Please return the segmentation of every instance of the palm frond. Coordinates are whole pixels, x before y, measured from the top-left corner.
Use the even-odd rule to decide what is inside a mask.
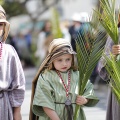
[[[110,80],[110,85],[112,89],[112,90],[116,97],[119,103],[120,103],[120,62],[115,60],[114,56],[111,54],[109,59],[105,54],[104,57],[105,59],[107,64],[106,65],[105,67],[110,77],[109,76]]]
[[[76,47],[77,51],[78,67],[80,76],[79,85],[79,94],[82,95],[83,95],[85,88],[89,78],[90,78],[91,75],[93,70],[97,64],[103,52],[104,47],[106,42],[107,37],[105,33],[98,29],[96,30],[93,28],[91,24],[90,25],[89,23],[87,31],[83,26],[83,28],[80,32],[76,38]],[[76,120],[78,115],[77,115],[79,112],[79,107],[81,106],[76,106],[75,117],[74,115],[74,120]]]
[[[100,22],[106,31],[112,39],[115,44],[118,44],[118,40],[119,36],[118,31],[118,18],[119,12],[116,13],[115,6],[115,0],[101,0],[100,2],[102,10],[103,10],[101,14],[101,11],[99,10],[95,10],[95,11]]]
[[[79,86],[81,86],[80,89],[79,93],[82,95],[87,82],[90,77],[91,74],[96,65],[97,65],[98,61],[100,58],[102,54],[104,47],[104,46],[106,42],[106,34],[101,31],[94,31],[93,33],[92,28],[91,26],[89,29],[89,33],[85,33],[84,28],[83,30],[84,38],[80,32],[77,38],[76,37],[77,51],[77,55],[79,68],[80,74],[80,81],[82,81]],[[86,45],[87,43],[87,47]]]
[[[96,13],[98,17],[101,24],[104,28],[108,34],[112,39],[114,43],[114,44],[118,44],[119,42],[119,38],[118,23],[118,19],[120,12],[120,10],[117,11],[119,12],[116,12],[115,7],[115,2],[116,4],[115,0],[102,0],[100,1],[102,10],[103,10],[102,13],[98,10],[98,11],[95,10]],[[106,63],[107,63],[105,67],[110,77],[110,85],[112,89],[112,90],[116,97],[119,103],[120,103],[120,93],[119,95],[120,91],[120,55],[117,55],[116,61],[112,54],[110,58],[106,58],[108,57],[104,55],[104,57],[106,61]]]
[[[52,22],[52,32],[54,39],[57,38],[62,38],[63,36],[60,26],[59,15],[59,14],[56,8],[55,7],[51,9],[52,11],[51,24]]]

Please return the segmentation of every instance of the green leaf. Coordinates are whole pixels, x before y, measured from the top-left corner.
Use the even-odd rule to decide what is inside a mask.
[[[115,44],[118,44],[119,37],[118,30],[118,16],[120,13],[120,12],[117,12],[116,14],[115,5],[115,0],[101,0],[100,3],[102,9],[102,11],[103,9],[102,14],[100,10],[95,10],[96,13],[99,20],[101,24],[112,39]]]
[[[98,29],[93,28],[93,23],[87,26],[88,28],[88,30],[84,29],[84,26],[83,28],[78,34],[78,35],[75,40],[76,42],[77,55],[78,63],[78,67],[80,76],[79,81],[79,95],[83,95],[85,88],[89,78],[90,78],[91,75],[93,70],[97,64],[99,60],[100,59],[103,52],[104,47],[106,42],[107,37],[105,33]],[[76,106],[75,117],[74,115],[74,120],[76,120],[78,115],[80,106]]]
[[[105,67],[109,75],[110,81],[110,85],[112,89],[112,91],[115,95],[119,103],[120,103],[120,61],[116,61],[113,55],[111,54],[110,53],[110,58],[108,58],[105,54],[104,57],[105,59],[107,64],[106,65]]]
[[[53,8],[52,9],[52,18],[51,16],[52,20],[51,18],[52,28],[52,32],[54,39],[57,38],[62,38],[63,36],[61,31],[59,19],[59,15],[57,9]]]

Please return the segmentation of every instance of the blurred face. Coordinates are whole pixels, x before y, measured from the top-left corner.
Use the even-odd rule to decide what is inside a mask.
[[[60,71],[61,72],[65,72],[71,67],[72,61],[72,55],[70,54],[63,54],[65,55],[61,55],[61,56],[56,58],[53,62],[53,64],[56,70]]]
[[[0,35],[1,37],[3,33],[4,23],[0,23]]]

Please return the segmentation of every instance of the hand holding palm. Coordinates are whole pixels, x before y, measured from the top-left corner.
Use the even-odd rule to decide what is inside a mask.
[[[83,105],[87,103],[88,101],[89,100],[84,97],[79,95],[76,97],[76,104],[79,105]]]

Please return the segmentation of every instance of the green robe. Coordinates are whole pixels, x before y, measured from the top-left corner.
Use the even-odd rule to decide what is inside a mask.
[[[61,120],[65,119],[63,117],[64,115],[62,115],[66,113],[63,113],[64,109],[64,104],[57,104],[54,102],[63,103],[64,103],[66,99],[66,93],[63,85],[59,77],[55,71],[53,70],[50,70],[46,71],[42,74],[40,74],[37,84],[35,93],[33,101],[33,107],[32,109],[34,114],[38,116],[39,116],[39,120],[49,120],[51,119],[47,116],[42,107],[47,107],[55,111],[56,111],[57,115],[59,116],[60,120]],[[72,103],[75,103],[76,98],[77,94],[78,83],[79,77],[79,73],[80,72],[71,70],[71,79],[69,95],[72,101]],[[91,81],[88,81],[85,91],[83,95],[84,97],[89,99],[89,101],[85,106],[93,106],[97,104],[98,100],[97,97],[95,97],[93,89],[93,87],[92,83],[89,82]],[[81,108],[78,120],[86,120],[86,118],[83,109],[84,105],[83,107],[82,105]],[[65,83],[66,84],[67,84],[68,78],[68,73],[61,73],[63,79]],[[73,108],[73,115],[75,111],[75,108],[76,104],[72,104]],[[67,114],[65,115],[66,116],[67,116]],[[66,118],[67,120],[67,117]]]

